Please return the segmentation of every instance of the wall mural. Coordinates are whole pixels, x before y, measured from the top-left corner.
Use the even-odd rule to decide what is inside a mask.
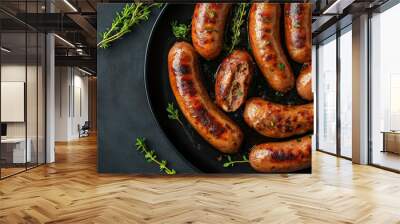
[[[99,137],[98,172],[113,173],[175,174],[196,173],[311,173],[311,155],[314,111],[311,77],[311,7],[309,3],[288,3],[284,4],[270,3],[238,3],[156,4],[132,3],[128,4],[103,4],[99,6],[98,26],[99,34],[98,47],[98,112]]]

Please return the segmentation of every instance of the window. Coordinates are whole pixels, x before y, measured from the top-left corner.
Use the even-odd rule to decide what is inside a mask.
[[[373,164],[397,170],[400,170],[400,135],[398,132],[400,129],[400,103],[399,99],[400,91],[400,66],[398,54],[400,51],[400,45],[397,43],[400,38],[400,30],[393,27],[398,27],[398,21],[400,21],[400,5],[397,5],[379,14],[375,14],[371,19],[371,69],[371,78],[370,117],[371,121],[370,130],[372,143],[371,154],[371,161]]]
[[[319,45],[318,52],[318,115],[318,149],[324,151],[332,153],[336,153],[336,90],[336,78],[337,74],[336,67],[336,36],[333,36],[323,43]]]
[[[350,25],[341,32],[340,41],[340,154],[345,157],[352,158],[352,31]]]

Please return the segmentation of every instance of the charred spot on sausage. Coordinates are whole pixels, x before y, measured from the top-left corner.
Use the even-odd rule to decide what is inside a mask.
[[[191,67],[189,65],[180,63],[174,63],[173,66],[174,74],[177,76],[181,76],[186,74],[190,74],[191,72]]]

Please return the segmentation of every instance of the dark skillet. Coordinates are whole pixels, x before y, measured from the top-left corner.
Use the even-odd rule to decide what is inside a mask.
[[[194,4],[168,4],[161,12],[152,30],[147,48],[145,64],[145,82],[148,100],[153,114],[160,127],[171,142],[175,147],[190,163],[201,171],[207,173],[254,173],[255,171],[246,163],[227,168],[223,167],[223,163],[227,161],[227,158],[201,138],[180,113],[180,117],[184,125],[183,129],[178,122],[169,119],[166,110],[168,103],[173,102],[176,108],[178,107],[169,84],[167,62],[168,64],[167,56],[171,47],[177,40],[172,33],[170,24],[175,20],[181,23],[190,24],[194,8]],[[257,68],[249,93],[249,97],[255,96],[259,96],[272,101],[287,104],[302,104],[307,103],[300,99],[294,89],[290,92],[283,96],[274,92],[268,85]],[[243,111],[241,107],[237,112],[228,114],[241,128],[245,135],[243,144],[239,154],[232,156],[232,159],[241,159],[243,155],[247,155],[250,148],[255,144],[263,143],[269,141],[283,141],[287,139],[273,139],[262,136],[246,125],[242,117]],[[200,59],[203,81],[212,99],[215,99],[214,90],[215,72],[226,53],[222,53],[219,58],[210,62]],[[242,45],[237,48],[250,50],[247,38],[247,21],[245,26],[243,26]],[[301,65],[290,60],[295,74],[298,74],[301,67]],[[311,173],[311,168],[297,172],[300,173]],[[229,37],[229,33],[225,36]]]

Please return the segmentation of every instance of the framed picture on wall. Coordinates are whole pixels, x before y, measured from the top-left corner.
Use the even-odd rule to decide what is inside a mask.
[[[25,82],[10,82],[2,81],[1,84],[1,122],[24,122],[25,106]]]

